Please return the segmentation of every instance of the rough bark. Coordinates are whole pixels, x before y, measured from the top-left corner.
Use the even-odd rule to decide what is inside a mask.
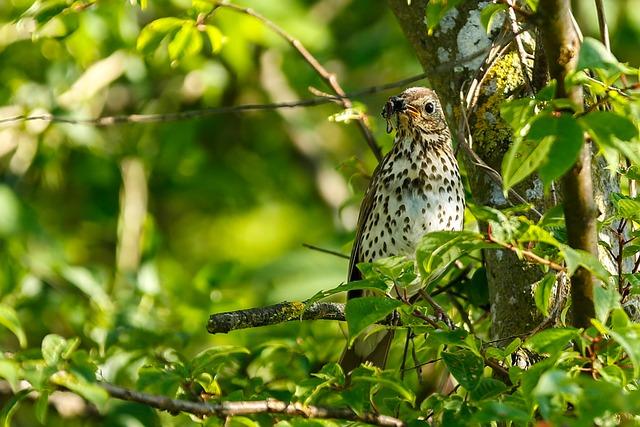
[[[546,83],[546,63],[543,52],[536,46],[537,35],[522,33],[521,48],[529,49],[528,54],[535,54],[535,61],[522,63],[522,55],[515,43],[500,53],[492,63],[479,71],[491,45],[514,31],[512,26],[504,25],[506,32],[500,33],[500,19],[496,19],[495,29],[488,35],[480,22],[480,12],[489,2],[464,2],[446,15],[432,35],[428,35],[424,21],[427,0],[387,0],[423,68],[429,77],[429,83],[439,94],[447,115],[452,134],[458,135],[461,121],[461,99],[466,97],[473,85],[477,85],[475,108],[468,113],[474,151],[490,166],[499,171],[503,157],[512,140],[511,128],[500,118],[499,107],[503,100],[525,96]],[[492,250],[485,254],[492,318],[492,335],[497,339],[524,333],[531,330],[543,320],[534,303],[535,283],[542,277],[540,268],[521,261],[512,253],[502,250]],[[490,179],[484,170],[463,157],[474,201],[479,204],[502,208],[509,205],[498,185]],[[541,212],[556,203],[559,196],[553,187],[550,194],[544,196],[542,183],[536,176],[515,187],[517,191]],[[608,211],[607,201],[609,192],[618,190],[616,182],[607,176],[597,176],[594,184],[596,188],[596,201],[601,212]],[[613,241],[609,236],[601,236],[604,240]],[[594,167],[596,173],[603,169]]]

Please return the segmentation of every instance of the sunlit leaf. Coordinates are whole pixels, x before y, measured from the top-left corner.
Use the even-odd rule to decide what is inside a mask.
[[[27,348],[27,338],[23,328],[17,314],[13,308],[9,306],[4,304],[0,304],[0,324],[7,328],[15,335],[18,340],[19,344],[21,348]]]
[[[549,308],[550,298],[554,287],[556,282],[556,275],[553,273],[549,273],[539,281],[535,283],[535,288],[534,298],[536,306],[545,317],[549,315]]]
[[[539,353],[546,353],[555,354],[565,347],[570,344],[572,340],[578,337],[578,330],[573,328],[550,328],[537,333],[526,340],[525,345],[532,350]]]
[[[616,215],[622,218],[631,219],[636,221],[640,221],[640,198],[634,198],[618,193],[613,193],[610,195],[610,199],[616,211]],[[628,245],[623,249],[627,249],[629,245]],[[638,250],[633,251],[638,253]]]
[[[369,289],[381,291],[382,293],[389,291],[389,286],[381,280],[377,278],[372,278],[370,279],[363,279],[342,284],[332,289],[326,290],[321,290],[308,300],[304,302],[307,306],[320,300],[339,293],[347,292],[353,290],[360,290]]]
[[[490,32],[493,21],[498,13],[507,10],[508,5],[503,3],[490,3],[484,7],[481,12],[480,17],[481,22],[487,33]]]
[[[547,137],[540,140],[535,140],[524,138],[516,139],[509,148],[503,159],[502,166],[503,183],[505,192],[532,174],[545,161],[553,142],[553,137]]]
[[[464,0],[432,0],[428,2],[425,13],[426,15],[425,19],[426,21],[429,35],[433,34],[433,30],[437,27],[441,20],[448,11],[460,4]]]
[[[222,48],[224,37],[218,28],[214,26],[210,25],[206,25],[205,30],[207,36],[210,44],[212,53],[218,53]]]
[[[472,352],[467,350],[460,350],[455,352],[443,352],[442,355],[443,360],[449,370],[454,377],[460,384],[462,386],[469,391],[475,389],[479,384],[482,378],[484,367],[484,363],[482,359]]]
[[[348,324],[349,336],[351,342],[368,326],[384,318],[391,313],[403,303],[393,298],[383,297],[373,297],[361,297],[348,300],[345,309],[345,316]]]
[[[178,60],[182,58],[192,56],[198,54],[202,48],[202,38],[199,31],[197,29],[194,22],[189,21],[185,21],[182,26],[173,39],[169,42],[168,49],[169,56],[171,60]]]
[[[182,19],[171,17],[165,17],[153,21],[143,28],[138,37],[136,45],[137,49],[145,54],[149,54],[156,50],[163,39],[176,33],[183,25],[185,21]]]
[[[0,359],[0,378],[3,378],[10,386],[13,393],[16,393],[18,390],[18,385],[20,373],[20,368],[19,364],[15,361],[10,359]]]
[[[588,69],[603,69],[612,72],[619,71],[624,72],[627,68],[622,65],[615,57],[599,40],[589,37],[585,37],[581,46],[577,66],[577,70]]]
[[[610,286],[606,287],[597,285],[594,288],[594,302],[596,317],[599,320],[603,323],[607,321],[610,312],[614,309],[621,307],[620,302],[621,297],[617,290],[614,286]]]
[[[607,331],[615,341],[619,343],[624,349],[633,365],[634,375],[636,379],[640,377],[640,325],[636,324],[633,324],[625,328],[609,329]]]
[[[77,267],[67,266],[62,268],[61,275],[70,283],[75,286],[94,302],[103,310],[110,310],[113,306],[112,302],[109,296],[105,291],[102,285],[100,284],[89,270],[82,267]]]
[[[229,346],[218,346],[216,347],[204,350],[196,355],[191,362],[191,373],[195,376],[202,372],[216,373],[220,366],[221,365],[234,359],[239,355],[246,354],[250,354],[249,350],[243,347]]]
[[[568,275],[572,275],[576,271],[578,267],[583,267],[595,274],[600,279],[607,283],[609,276],[608,271],[604,268],[598,259],[594,255],[582,250],[572,248],[567,245],[562,245],[562,248],[560,252],[566,263]]]
[[[5,402],[3,404],[2,408],[0,408],[0,425],[3,427],[12,427],[12,418],[20,403],[23,400],[28,396],[31,391],[30,389],[25,389],[19,391],[12,396]]]
[[[541,166],[539,170],[539,174],[546,186],[550,186],[551,182],[559,178],[573,166],[579,154],[583,144],[583,133],[581,128],[574,117],[568,114],[563,114],[558,117],[551,116],[547,123],[540,124],[543,126],[550,126],[546,130],[549,136],[554,136],[554,141],[547,155],[547,159]],[[534,130],[534,125],[529,133],[528,137],[535,138],[532,134]]]
[[[628,118],[611,111],[595,111],[584,115],[578,119],[581,126],[590,134],[593,139],[603,150],[610,149],[614,150],[627,157],[636,164],[640,164],[640,144],[637,140],[638,136],[638,129],[634,123]]]
[[[62,358],[61,356],[67,346],[67,341],[62,337],[58,335],[54,334],[50,334],[45,336],[42,342],[41,347],[42,354],[45,361],[48,365],[52,366],[56,366],[57,364]]]
[[[488,399],[499,395],[507,390],[507,386],[503,382],[496,379],[490,378],[481,378],[481,379],[475,388],[470,391],[471,398],[477,401],[479,400]]]
[[[64,387],[80,395],[100,408],[104,406],[109,397],[107,391],[96,383],[90,382],[64,371],[58,371],[51,378],[51,382]]]

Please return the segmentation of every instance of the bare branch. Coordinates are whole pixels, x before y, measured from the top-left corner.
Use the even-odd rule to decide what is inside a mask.
[[[345,321],[344,304],[334,303],[318,302],[307,306],[302,302],[284,302],[269,306],[214,314],[210,316],[207,327],[208,332],[212,334],[221,333],[227,333],[233,330],[272,325],[290,321],[303,320],[332,320]]]
[[[362,422],[374,425],[400,427],[405,425],[403,421],[393,417],[364,411],[359,414],[348,408],[337,408],[310,406],[297,402],[285,402],[273,399],[258,401],[230,401],[218,403],[203,403],[169,398],[165,396],[154,395],[124,388],[108,383],[99,383],[111,396],[123,400],[141,403],[171,413],[185,412],[201,417],[223,417],[241,415],[249,415],[263,413],[280,414],[312,419],[338,419]]]
[[[543,258],[536,254],[528,250],[518,248],[511,244],[498,241],[493,238],[489,232],[486,241],[497,244],[504,248],[509,250],[527,259],[528,261],[546,266],[556,271],[561,272],[566,272],[566,268],[559,264],[545,258]]]

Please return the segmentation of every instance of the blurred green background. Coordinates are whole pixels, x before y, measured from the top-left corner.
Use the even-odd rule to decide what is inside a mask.
[[[14,309],[26,332],[27,346],[36,348],[47,333],[81,338],[83,347],[100,349],[106,379],[117,381],[129,371],[121,368],[142,353],[170,346],[188,357],[204,348],[222,343],[255,347],[276,340],[305,354],[306,371],[338,357],[344,338],[338,325],[326,322],[296,323],[214,336],[205,333],[208,314],[311,297],[317,290],[333,288],[346,278],[347,260],[302,247],[304,242],[348,254],[362,191],[376,163],[355,125],[328,120],[340,107],[329,104],[310,108],[218,115],[176,122],[98,127],[32,121],[0,124],[0,304]],[[122,1],[102,1],[42,23],[29,18],[32,0],[0,1],[0,118],[48,113],[74,117],[173,112],[221,106],[288,101],[311,97],[308,86],[328,91],[323,82],[289,45],[254,18],[218,9],[209,20],[226,38],[218,55],[205,48],[200,53],[172,62],[163,46],[146,56],[135,49],[139,32],[149,21],[166,16],[189,17],[191,0],[150,0],[146,10]],[[297,37],[337,77],[347,92],[400,79],[422,72],[385,2],[368,0],[279,0],[275,1],[243,1]],[[610,0],[606,3],[614,53],[623,61],[640,63],[640,0]],[[378,142],[386,152],[392,142],[378,113],[385,100],[399,89],[355,99],[368,113]],[[578,20],[585,34],[598,36],[597,22],[592,1],[574,1]],[[0,349],[11,353],[20,349],[17,337],[6,328],[0,328]],[[24,426],[30,422],[29,414],[22,414]]]

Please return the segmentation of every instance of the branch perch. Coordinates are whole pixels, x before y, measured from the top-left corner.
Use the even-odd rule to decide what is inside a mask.
[[[185,412],[201,417],[211,416],[222,417],[263,413],[270,413],[307,418],[326,419],[338,419],[361,422],[379,426],[401,427],[405,425],[403,421],[393,417],[369,412],[356,413],[352,410],[347,408],[336,408],[309,406],[296,402],[285,402],[271,399],[260,401],[230,401],[218,403],[211,403],[195,402],[169,398],[128,389],[108,383],[99,383],[112,397],[120,399],[144,404],[151,407],[172,413]]]
[[[312,304],[307,307],[304,302],[297,302],[284,302],[269,306],[242,310],[219,313],[210,315],[207,327],[208,332],[212,334],[221,333],[227,333],[233,330],[272,325],[291,321],[302,320],[330,320],[345,321],[344,304],[336,303],[319,302]]]

